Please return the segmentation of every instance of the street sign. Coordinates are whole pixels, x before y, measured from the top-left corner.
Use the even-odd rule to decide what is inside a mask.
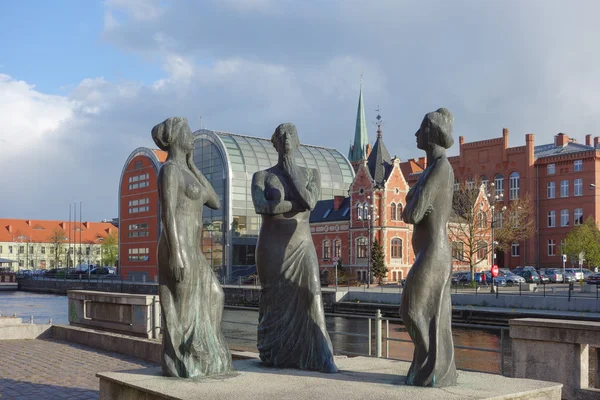
[[[562,258],[563,263],[567,261],[567,256],[568,255],[564,254],[563,253]]]
[[[491,269],[491,274],[493,278],[497,277],[499,272],[499,270],[498,265],[494,264]]]

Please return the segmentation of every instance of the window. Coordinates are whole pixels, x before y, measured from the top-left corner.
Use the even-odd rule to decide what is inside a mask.
[[[556,244],[554,239],[549,239],[548,242],[548,256],[555,256],[556,254]]]
[[[477,216],[478,221],[478,225],[480,229],[483,229],[487,227],[487,214],[483,212],[479,212]]]
[[[396,205],[393,201],[390,206],[390,219],[393,221],[397,220],[397,210]]]
[[[19,246],[19,254],[24,254],[25,247],[23,246]]]
[[[477,246],[477,256],[479,260],[484,260],[487,258],[488,250],[488,246],[486,242],[482,241],[480,241]]]
[[[128,228],[129,228],[128,237],[132,238],[133,237],[145,237],[149,236],[148,226],[147,222],[143,224],[130,224]]]
[[[361,203],[360,202],[357,206],[357,218],[358,220],[362,220],[363,216],[363,207]]]
[[[567,180],[562,180],[561,183],[561,194],[560,192],[561,197],[568,197],[569,193],[569,181]]]
[[[329,215],[331,211],[331,209],[327,209],[322,218],[322,219],[326,219]]]
[[[502,228],[504,223],[504,213],[500,210],[498,210],[494,212],[495,216],[493,216],[494,220],[494,227],[497,228]]]
[[[452,242],[452,257],[457,260],[462,261],[464,260],[464,244],[461,242]]]
[[[46,254],[46,249],[43,245],[41,248],[41,254]]]
[[[392,258],[401,259],[402,257],[402,240],[398,238],[395,238],[391,240],[391,256]]]
[[[143,165],[142,161],[136,161],[135,164],[135,169],[140,169],[144,166]]]
[[[583,223],[583,209],[581,208],[575,208],[574,211],[574,225],[582,225]]]
[[[547,185],[547,198],[550,199],[555,198],[556,194],[556,186],[555,182],[548,182]]]
[[[548,211],[548,227],[555,227],[556,225],[556,213],[553,209],[552,211]]]
[[[574,163],[574,171],[582,171],[582,160],[575,160]]]
[[[147,261],[148,259],[149,249],[147,248],[131,248],[128,250],[129,260],[130,261]]]
[[[367,256],[367,238],[363,237],[357,238],[356,253],[357,258],[366,258]]]
[[[3,251],[3,248],[4,247],[0,246],[0,255]]]
[[[574,180],[574,196],[582,196],[583,191],[583,187],[582,178],[578,178]]]
[[[510,185],[510,194],[509,198],[510,200],[514,200],[519,198],[520,186],[520,177],[519,173],[515,171],[515,172],[511,173],[509,185]]]
[[[18,260],[18,265],[19,267],[23,267],[24,263],[23,264],[23,260]]]
[[[519,257],[520,255],[520,247],[518,242],[513,242],[511,245],[511,256],[514,257]]]
[[[561,226],[568,226],[569,224],[569,210],[567,209],[562,209],[561,212]]]
[[[323,250],[322,248],[323,255],[323,259],[328,260],[331,258],[331,245],[330,240],[324,240],[323,243]]]
[[[369,220],[369,207],[368,203],[365,202],[363,205],[363,219],[367,220],[368,218]]]
[[[12,254],[13,252],[13,246],[9,246],[8,249],[9,249],[9,253]]]
[[[338,239],[334,241],[334,257],[341,258],[342,248],[341,240]]]
[[[495,187],[496,191],[495,195],[499,196],[500,198],[503,194],[504,190],[503,181],[504,183],[504,178],[502,174],[497,174],[494,179]]]
[[[397,208],[397,220],[402,220],[403,205],[400,203],[398,203]]]
[[[547,167],[547,174],[550,175],[554,175],[555,173],[555,164],[548,164]]]
[[[474,181],[472,177],[468,177],[467,182],[467,187],[470,191],[471,190],[474,188]]]
[[[484,185],[484,189],[487,194],[488,191],[489,180],[487,176],[488,175],[482,175],[480,178],[481,184]]]
[[[459,181],[456,179],[455,178],[453,189],[454,191],[458,191],[459,189],[459,185],[460,187]]]
[[[128,188],[131,190],[133,189],[144,188],[149,186],[149,175],[150,174],[146,173],[141,175],[133,176],[128,178],[129,184]]]

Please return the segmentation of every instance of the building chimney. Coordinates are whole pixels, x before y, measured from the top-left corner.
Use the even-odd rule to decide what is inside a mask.
[[[60,222],[62,223],[59,223],[60,228],[62,229],[66,229],[66,223],[64,222]]]
[[[83,224],[84,228],[89,229],[90,229],[90,223],[88,222],[83,222]]]
[[[32,226],[32,221],[30,220],[26,220],[26,224],[29,226]]]
[[[12,225],[11,226],[10,224],[6,226],[7,231],[10,233],[11,233],[13,232]]]
[[[535,161],[535,135],[533,134],[526,134],[526,146],[528,165],[532,167],[534,165]]]
[[[503,162],[508,162],[508,156],[509,138],[508,140],[509,133],[509,129],[507,128],[503,128],[502,130],[502,134],[503,148],[504,150],[502,154],[503,160]]]
[[[585,142],[586,146],[592,146],[592,136],[591,134],[587,134],[585,137]]]
[[[425,169],[427,165],[427,161],[426,157],[420,157],[418,160],[418,164],[424,169]]]
[[[600,137],[594,137],[594,146],[597,150],[598,149],[598,145],[600,142]]]
[[[568,134],[560,133],[556,135],[555,136],[555,146],[559,146],[562,147],[568,144],[569,140]]]
[[[343,202],[345,198],[344,196],[335,196],[334,199],[333,204],[333,208],[334,210],[338,210]]]

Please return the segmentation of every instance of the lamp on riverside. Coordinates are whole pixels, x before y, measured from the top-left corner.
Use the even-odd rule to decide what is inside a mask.
[[[495,207],[496,209],[495,203],[499,201],[503,201],[503,193],[496,193],[493,197],[489,192],[487,195],[489,200],[491,204],[490,208],[491,212],[491,242],[492,262],[492,266],[497,265],[496,260],[496,253],[495,249],[497,245],[495,238],[494,231],[496,223],[498,222],[502,223],[503,215],[507,208],[506,205],[502,207],[499,214],[499,218],[496,218]],[[495,293],[495,286],[494,277],[492,274],[490,293]],[[495,184],[493,181],[490,185],[492,192],[495,188]]]

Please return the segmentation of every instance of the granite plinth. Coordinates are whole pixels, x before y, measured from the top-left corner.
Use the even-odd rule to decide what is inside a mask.
[[[341,373],[330,374],[292,369],[282,369],[265,367],[256,359],[234,361],[235,375],[231,376],[200,379],[182,379],[162,377],[160,367],[126,371],[97,373],[100,380],[100,400],[139,399],[149,400],[162,399],[179,399],[183,400],[202,399],[325,399],[332,400],[401,398],[418,400],[461,399],[511,399],[560,400],[562,384],[526,379],[510,378],[498,375],[459,371],[458,386],[442,388],[427,388],[403,385],[411,363],[384,359],[361,357],[352,358],[336,357],[336,363]]]

